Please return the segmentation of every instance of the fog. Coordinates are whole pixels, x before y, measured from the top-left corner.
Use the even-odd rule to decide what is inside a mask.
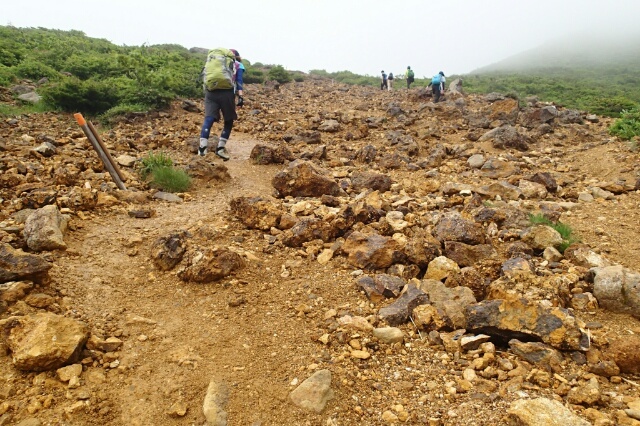
[[[110,1],[31,0],[27,2],[4,2],[0,16],[0,24],[21,27],[38,27],[82,31],[90,37],[103,38],[119,45],[166,44],[211,48],[221,46],[237,49],[249,61],[282,65],[291,70],[324,69],[328,71],[350,70],[359,74],[378,75],[382,69],[399,74],[410,64],[418,77],[429,76],[441,70],[447,74],[468,72],[530,49],[571,36],[576,41],[576,34],[588,34],[598,39],[619,38],[634,33],[640,13],[640,0],[613,0],[606,2],[591,0],[525,0],[518,2],[510,0],[444,0],[437,3],[420,0],[399,1],[277,0],[247,0],[240,2],[215,2],[200,0],[166,1],[162,0]]]

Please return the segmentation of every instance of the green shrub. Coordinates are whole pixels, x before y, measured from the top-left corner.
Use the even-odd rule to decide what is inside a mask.
[[[156,187],[165,191],[174,193],[177,192],[184,192],[191,186],[191,178],[184,170],[175,168],[171,166],[166,166],[164,167],[158,167],[153,169],[151,175],[151,180],[150,184],[154,187]]]
[[[262,84],[265,80],[265,76],[263,71],[252,66],[253,67],[248,67],[245,71],[243,75],[243,79],[244,83],[253,84]]]
[[[16,83],[18,79],[13,68],[8,67],[0,65],[0,87],[6,87]]]
[[[609,130],[610,134],[614,135],[623,140],[630,140],[636,137],[640,137],[640,108],[636,108],[629,110],[623,110],[620,118],[616,120]]]
[[[90,114],[100,114],[112,108],[118,104],[119,100],[117,93],[111,85],[104,81],[92,80],[82,81],[74,77],[66,78],[61,82],[42,87],[40,91],[44,101],[61,109],[68,112],[80,112]]]
[[[21,63],[14,67],[15,73],[20,77],[35,80],[40,80],[41,78],[58,79],[60,76],[58,72],[53,68],[47,65],[31,59],[28,59],[21,62]]]
[[[147,106],[139,104],[120,104],[112,108],[111,108],[99,116],[100,121],[105,124],[113,124],[119,118],[128,114],[135,113],[146,112],[148,108]]]
[[[268,73],[268,78],[271,80],[275,80],[281,84],[289,82],[292,80],[291,74],[284,69],[281,65],[276,65],[271,68]]]
[[[150,150],[146,157],[142,158],[141,162],[141,166],[140,173],[145,180],[155,169],[171,167],[173,166],[173,160],[165,153],[161,151],[157,154]]]

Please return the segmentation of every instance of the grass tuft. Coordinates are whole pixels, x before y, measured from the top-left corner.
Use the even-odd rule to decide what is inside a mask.
[[[183,170],[170,167],[157,167],[151,173],[152,178],[151,181],[151,185],[159,188],[167,192],[173,193],[186,191],[191,186],[191,177]]]
[[[561,236],[563,240],[562,244],[557,249],[562,253],[572,244],[581,242],[580,237],[574,234],[574,230],[572,229],[570,225],[560,222],[553,222],[546,217],[542,214],[529,214],[529,220],[531,224],[538,225],[545,225],[549,226],[557,231]]]

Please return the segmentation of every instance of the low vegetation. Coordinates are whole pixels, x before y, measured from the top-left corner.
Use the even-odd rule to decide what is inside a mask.
[[[28,80],[38,85],[38,93],[44,98],[40,110],[57,110],[82,113],[106,121],[119,114],[165,108],[176,98],[196,98],[202,96],[202,87],[198,80],[207,52],[201,49],[188,49],[174,44],[133,46],[118,46],[104,39],[91,38],[79,31],[65,31],[40,28],[19,28],[8,26],[0,26],[0,86],[6,87]],[[290,81],[295,77],[281,66],[252,66],[249,60],[242,60],[245,67],[245,82],[250,83],[262,83],[267,79],[273,79],[282,83]],[[0,113],[10,113],[6,109]]]
[[[529,215],[529,220],[532,224],[536,224],[546,225],[552,228],[558,232],[561,236],[563,240],[562,244],[557,249],[562,253],[572,244],[580,242],[581,240],[574,232],[570,225],[560,222],[561,221],[554,222],[550,220],[542,214]]]
[[[619,137],[620,139],[629,141],[640,138],[640,108],[636,108],[629,110],[623,110],[621,113],[620,118],[616,120],[609,130],[611,134]]]
[[[163,152],[155,153],[151,151],[141,160],[140,173],[143,178],[148,181],[151,186],[171,193],[187,191],[191,184],[191,177],[183,170],[175,168],[173,161],[167,154]]]

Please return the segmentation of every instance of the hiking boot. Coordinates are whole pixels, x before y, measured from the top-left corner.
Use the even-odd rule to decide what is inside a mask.
[[[199,147],[198,150],[198,155],[201,156],[205,156],[207,152],[207,147]]]
[[[227,161],[231,158],[230,157],[225,147],[217,147],[216,152],[215,152],[217,156],[221,158],[223,161]]]

